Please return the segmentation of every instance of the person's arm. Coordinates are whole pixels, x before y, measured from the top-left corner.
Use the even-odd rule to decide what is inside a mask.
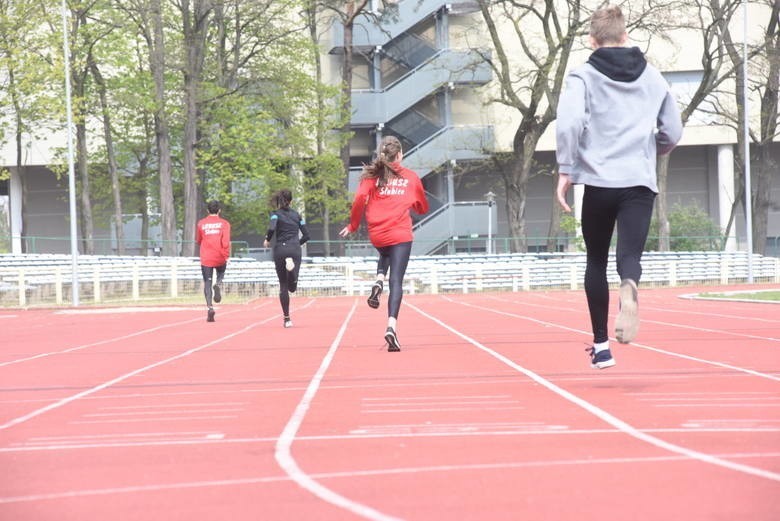
[[[278,219],[278,215],[275,212],[271,214],[270,219],[269,225],[265,236],[264,243],[264,247],[268,248],[271,240],[275,232]]]
[[[197,244],[199,245],[202,243],[203,237],[202,228],[201,230],[200,222],[196,227],[196,235],[195,239]]]
[[[414,175],[415,183],[415,200],[413,204],[412,209],[416,214],[421,215],[427,213],[429,209],[429,203],[426,196],[424,188],[421,181],[417,175]]]
[[[587,121],[586,101],[586,89],[584,81],[577,76],[569,75],[564,88],[560,96],[557,108],[556,125],[556,159],[559,166],[559,173],[570,174],[578,156],[579,142]]]
[[[350,217],[350,223],[345,226],[339,233],[340,236],[345,237],[350,233],[354,233],[359,227],[361,218],[366,207],[370,189],[373,185],[375,181],[371,179],[363,179],[359,185],[354,198],[352,205]]]
[[[226,261],[230,258],[231,252],[231,227],[229,221],[224,221],[223,226],[223,231],[221,239],[221,246],[223,257]]]
[[[300,217],[299,225],[299,229],[301,233],[301,236],[299,240],[300,245],[304,245],[310,238],[310,235],[305,223],[304,217]]]
[[[557,200],[565,212],[570,213],[571,209],[566,200],[566,196],[569,189],[572,183],[568,174],[559,171],[559,176],[556,190],[556,194]]]
[[[662,155],[670,153],[681,139],[683,129],[680,112],[675,99],[670,90],[666,96],[659,112],[657,120],[657,127],[658,131],[655,137],[657,148],[657,154]]]

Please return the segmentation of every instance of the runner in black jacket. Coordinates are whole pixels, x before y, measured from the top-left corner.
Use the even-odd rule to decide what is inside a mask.
[[[289,310],[289,292],[296,292],[302,254],[301,246],[309,240],[310,236],[303,219],[298,212],[291,208],[292,196],[290,190],[280,190],[272,196],[271,203],[276,209],[271,213],[269,225],[264,242],[266,248],[270,246],[272,238],[276,236],[273,248],[273,258],[280,286],[279,298],[284,316],[284,328],[292,327]]]

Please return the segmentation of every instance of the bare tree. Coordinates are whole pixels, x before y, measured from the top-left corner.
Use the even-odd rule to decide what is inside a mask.
[[[166,113],[165,62],[165,46],[161,0],[149,0],[148,6],[141,4],[142,14],[148,17],[143,25],[150,53],[150,66],[154,83],[155,100],[156,104],[154,114],[157,149],[160,190],[160,205],[162,236],[162,255],[173,256],[178,252],[177,243],[176,220],[172,180],[172,168],[168,119]]]
[[[743,205],[745,190],[744,152],[746,145],[744,141],[745,108],[743,96],[745,81],[753,83],[747,87],[760,94],[759,133],[749,129],[749,139],[753,143],[758,163],[755,176],[751,175],[751,180],[755,180],[750,194],[753,213],[753,221],[752,236],[754,253],[765,254],[769,210],[773,204],[771,197],[771,179],[775,169],[775,163],[771,153],[771,146],[778,133],[778,76],[780,76],[780,31],[778,19],[780,15],[780,3],[776,0],[767,0],[766,8],[770,13],[761,41],[748,52],[748,61],[757,59],[758,71],[749,78],[745,77],[740,43],[735,43],[730,32],[726,29],[725,36],[728,53],[736,69],[736,86],[735,93],[737,110],[736,117],[732,116],[732,121],[738,130],[737,170],[740,174],[736,199],[732,207],[731,225],[738,205]],[[721,113],[728,116],[729,110],[722,110]]]
[[[502,1],[478,0],[479,6],[493,45],[493,57],[485,56],[495,74],[499,92],[490,102],[504,105],[517,111],[520,119],[513,138],[513,153],[505,167],[499,170],[504,181],[506,194],[506,208],[511,238],[511,251],[527,251],[526,225],[525,218],[528,184],[534,164],[534,154],[542,134],[554,120],[556,108],[571,50],[587,19],[579,2],[569,2],[566,9],[560,9],[560,3],[553,0],[524,4],[510,0]],[[509,29],[528,63],[527,69],[517,65],[517,60],[510,56],[507,43]],[[509,27],[501,30],[504,23]]]
[[[735,67],[728,58],[726,38],[729,24],[737,7],[741,4],[741,0],[705,0],[696,2],[688,8],[696,10],[694,16],[683,21],[677,28],[695,28],[701,35],[703,52],[701,57],[702,75],[700,82],[690,98],[682,101],[681,116],[684,126],[694,113],[705,103],[705,112],[711,110],[710,105],[704,102],[726,81],[733,78]],[[663,155],[658,158],[657,167],[657,178],[659,191],[656,201],[656,219],[658,223],[659,251],[668,251],[670,247],[670,227],[668,217],[667,185],[670,155]],[[691,12],[687,10],[678,13]]]
[[[200,86],[202,80],[206,43],[212,11],[211,0],[182,0],[180,4],[185,57],[184,62],[184,128],[183,143],[184,209],[183,254],[187,256],[193,256],[195,252],[195,228],[198,216],[199,191],[197,182],[196,153],[198,137]]]
[[[111,118],[105,81],[94,58],[90,55],[89,62],[90,70],[97,87],[100,103],[107,160],[114,206],[114,224],[118,255],[124,255],[125,249],[122,202],[120,182],[111,124]]]

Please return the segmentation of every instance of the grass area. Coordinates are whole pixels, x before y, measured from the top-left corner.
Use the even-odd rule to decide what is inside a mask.
[[[780,290],[771,290],[767,291],[745,292],[713,293],[703,293],[698,296],[703,298],[724,299],[752,300],[757,301],[763,301],[780,302]]]

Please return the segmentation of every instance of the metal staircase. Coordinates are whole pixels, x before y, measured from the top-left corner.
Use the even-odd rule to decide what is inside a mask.
[[[371,128],[377,142],[384,135],[394,135],[401,140],[404,150],[404,163],[422,178],[457,161],[484,158],[484,151],[492,149],[493,141],[492,127],[480,125],[453,125],[451,106],[454,88],[483,85],[492,80],[492,71],[485,58],[485,51],[476,49],[454,49],[449,47],[449,17],[478,10],[475,2],[447,2],[440,0],[400,0],[391,11],[375,12],[359,17],[354,26],[353,46],[370,58],[371,89],[352,90],[353,115],[350,122],[355,129]],[[422,219],[415,227],[415,233],[426,252],[434,250],[454,235],[464,234],[466,219],[447,217],[448,227],[440,226],[441,220]],[[457,215],[466,211],[453,200],[448,200],[436,214]],[[333,28],[331,53],[338,53],[338,44],[343,42],[343,26],[337,23]],[[352,168],[349,174],[349,189],[354,190],[358,183],[361,168]],[[453,199],[454,190],[448,189],[447,199]],[[460,225],[453,231],[451,223]]]

